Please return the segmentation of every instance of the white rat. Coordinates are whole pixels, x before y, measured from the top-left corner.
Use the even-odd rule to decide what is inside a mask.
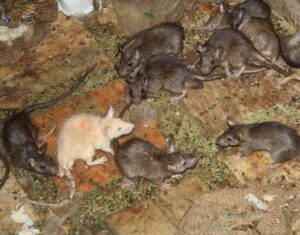
[[[57,157],[59,165],[62,169],[60,176],[63,177],[65,174],[71,185],[71,190],[69,198],[57,204],[41,203],[37,203],[30,200],[31,203],[43,206],[49,206],[53,208],[62,206],[68,203],[73,198],[75,191],[75,182],[70,171],[72,168],[75,160],[80,159],[84,160],[88,166],[100,164],[104,164],[107,159],[106,157],[102,157],[96,160],[92,160],[95,154],[95,150],[99,149],[113,154],[113,151],[110,145],[111,140],[113,139],[129,133],[133,130],[134,126],[135,125],[124,121],[119,118],[113,118],[113,110],[111,106],[105,117],[85,113],[72,116],[64,122],[58,137]]]

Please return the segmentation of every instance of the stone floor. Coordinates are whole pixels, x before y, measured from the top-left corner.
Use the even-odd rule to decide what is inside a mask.
[[[236,160],[237,148],[220,152],[214,144],[215,137],[226,128],[226,117],[231,116],[239,121],[248,123],[267,120],[276,120],[290,125],[300,131],[300,84],[296,81],[292,81],[285,85],[280,85],[281,76],[272,71],[267,71],[256,75],[244,77],[240,79],[232,78],[206,83],[203,90],[189,90],[187,96],[178,103],[171,103],[167,92],[162,92],[158,100],[143,101],[141,105],[132,108],[125,114],[125,119],[136,124],[135,132],[125,139],[136,136],[152,142],[161,149],[165,149],[165,135],[172,134],[176,137],[177,149],[193,153],[199,160],[198,166],[184,175],[181,180],[171,180],[171,193],[163,192],[145,181],[134,181],[133,189],[124,189],[122,185],[122,176],[115,163],[113,156],[100,151],[95,156],[108,156],[108,161],[105,165],[89,167],[82,161],[76,162],[72,172],[76,182],[76,197],[72,203],[63,208],[53,210],[32,206],[20,200],[16,199],[15,195],[22,195],[26,192],[34,200],[59,201],[68,194],[65,178],[40,176],[33,173],[26,173],[26,182],[21,184],[16,180],[13,167],[6,185],[0,192],[0,234],[13,234],[21,229],[21,225],[10,220],[11,211],[19,205],[26,205],[25,210],[35,222],[35,226],[44,234],[138,234],[176,234],[181,220],[191,207],[196,199],[212,189],[215,189],[274,184],[274,187],[299,180],[298,163],[289,163],[269,173],[264,169],[270,161],[269,155],[262,153],[258,153],[243,160]],[[33,121],[40,129],[41,136],[45,136],[50,130],[55,129],[46,138],[48,144],[47,153],[55,159],[57,136],[63,121],[73,114],[85,112],[104,115],[111,105],[117,114],[129,100],[128,88],[126,83],[118,77],[114,69],[116,46],[121,39],[114,26],[115,22],[110,19],[111,9],[109,5],[104,14],[98,18],[101,23],[95,23],[95,15],[79,21],[59,13],[56,19],[46,24],[49,29],[39,44],[24,51],[24,56],[17,63],[0,66],[0,109],[20,108],[32,103],[48,100],[65,91],[87,68],[96,63],[97,67],[88,77],[85,82],[73,95],[57,105],[33,114]],[[186,9],[182,23],[186,28],[187,37],[184,58],[187,62],[193,61],[197,55],[193,48],[193,43],[200,39],[199,25],[209,16],[196,1],[186,1]],[[2,111],[0,117],[4,120],[10,113]]]

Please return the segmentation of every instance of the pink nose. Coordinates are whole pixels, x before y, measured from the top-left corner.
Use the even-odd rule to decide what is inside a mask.
[[[63,169],[62,169],[59,165],[58,170],[57,176],[62,177],[64,177],[65,174]]]

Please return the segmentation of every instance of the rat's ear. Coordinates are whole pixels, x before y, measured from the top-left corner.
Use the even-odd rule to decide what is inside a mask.
[[[111,105],[106,115],[106,118],[113,118],[113,115],[114,111],[112,106]]]
[[[26,161],[26,165],[31,168],[34,168],[35,164],[35,162],[36,162],[34,158],[28,158]]]
[[[237,124],[231,117],[227,117],[227,123],[228,127],[231,127],[237,125]]]
[[[219,6],[219,13],[225,13],[225,3],[223,2],[221,2]]]
[[[203,45],[202,45],[199,43],[197,43],[197,51],[201,53],[206,51],[207,48]]]
[[[136,60],[140,60],[139,59],[141,55],[139,50],[137,48],[134,52],[134,57]]]
[[[104,127],[104,134],[107,136],[111,129],[111,126],[107,125]]]
[[[170,153],[168,154],[175,152],[175,140],[173,136],[172,135],[168,135],[166,139],[167,145],[168,146],[167,153]]]
[[[219,59],[224,55],[225,51],[223,47],[217,47],[219,48],[215,49],[215,54],[214,52],[215,58]]]
[[[42,155],[46,155],[45,154],[47,147],[47,143],[46,142],[44,143],[43,144],[39,149],[39,150]]]

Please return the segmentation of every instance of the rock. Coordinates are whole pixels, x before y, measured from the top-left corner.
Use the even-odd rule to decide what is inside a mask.
[[[126,0],[128,1],[120,0],[114,0],[112,1],[117,20],[117,27],[120,32],[126,35],[131,35],[146,28],[148,28],[152,26],[166,21],[173,22],[180,20],[183,15],[184,7],[182,0],[167,0],[163,1],[157,0],[148,1],[138,0]]]
[[[270,4],[271,8],[275,10],[279,15],[284,17],[288,22],[290,24],[292,24],[295,28],[299,28],[300,26],[300,0],[288,0],[290,1],[279,0],[275,1],[271,0],[266,0],[267,3]]]

